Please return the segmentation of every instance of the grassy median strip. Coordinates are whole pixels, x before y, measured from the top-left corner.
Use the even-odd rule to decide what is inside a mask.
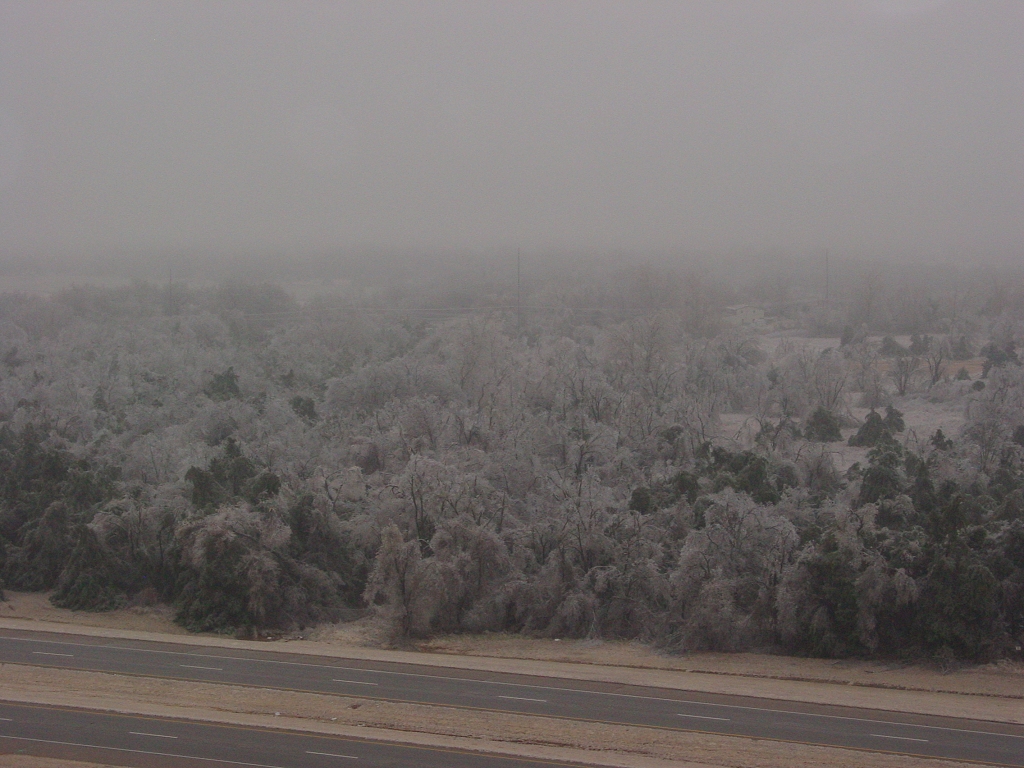
[[[166,680],[8,664],[0,665],[0,689],[4,698],[152,715],[174,716],[224,723],[261,724],[265,719],[281,727],[335,734],[375,732],[375,738],[465,748],[534,757],[575,760],[593,765],[651,768],[679,764],[680,756],[690,764],[736,768],[822,768],[853,764],[870,768],[893,768],[968,765],[954,761],[918,758],[888,753],[825,747],[685,731],[560,720],[528,715],[468,710],[439,706],[386,702],[354,696],[326,695],[218,684]]]

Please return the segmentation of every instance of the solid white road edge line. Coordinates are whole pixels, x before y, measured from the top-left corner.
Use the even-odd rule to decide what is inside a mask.
[[[113,751],[126,753],[179,758],[190,760],[244,766],[248,768],[283,768],[279,766],[244,762],[215,758],[207,758],[188,755],[123,748],[91,744],[34,738],[19,736],[0,735],[0,739],[18,740],[29,742],[81,747]]]

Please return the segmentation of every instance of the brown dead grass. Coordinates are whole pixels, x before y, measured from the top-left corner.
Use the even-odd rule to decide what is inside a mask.
[[[649,646],[637,643],[588,640],[550,640],[527,638],[516,635],[491,634],[479,636],[443,636],[417,644],[416,649],[424,652],[515,659],[526,659],[646,669],[660,669],[731,676],[831,683],[901,690],[939,692],[1024,699],[1024,664],[1007,661],[946,671],[924,665],[875,661],[814,659],[751,653],[723,653],[701,652],[674,656],[659,653]]]
[[[355,697],[331,696],[223,685],[135,678],[124,676],[4,664],[0,666],[0,687],[4,699],[79,706],[104,710],[248,724],[264,724],[339,735],[364,736],[528,756],[570,759],[594,765],[631,767],[680,765],[680,759],[700,765],[736,768],[831,768],[837,765],[855,765],[877,768],[957,766],[963,763],[744,738],[639,727],[569,721],[522,715],[377,701]]]
[[[173,612],[168,606],[162,605],[143,607],[133,607],[107,612],[74,611],[55,607],[49,602],[49,593],[30,593],[14,592],[7,590],[6,594],[7,600],[0,603],[0,619],[23,619],[61,624],[138,631],[160,632],[165,634],[184,635],[190,634],[185,629],[173,622]]]
[[[0,768],[107,768],[100,764],[75,761],[59,760],[48,758],[33,757],[24,755],[0,755]]]

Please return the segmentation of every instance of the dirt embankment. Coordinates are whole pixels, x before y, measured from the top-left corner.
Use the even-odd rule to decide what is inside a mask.
[[[128,608],[104,612],[74,611],[54,607],[49,600],[50,593],[25,593],[6,590],[6,601],[0,603],[0,619],[19,619],[77,626],[121,630],[145,631],[185,636],[190,634],[186,630],[173,622],[173,611],[166,605]]]
[[[22,755],[6,755],[0,754],[0,768],[105,768],[101,764],[33,757]]]
[[[673,656],[660,654],[652,648],[640,644],[593,641],[558,641],[531,639],[507,635],[441,637],[416,645],[417,650],[434,653],[514,659],[526,659],[642,669],[658,669],[714,675],[785,681],[825,683],[901,691],[941,692],[977,696],[1024,699],[1024,664],[1007,662],[942,670],[925,665],[878,661],[812,659],[749,653],[732,654],[704,652]]]

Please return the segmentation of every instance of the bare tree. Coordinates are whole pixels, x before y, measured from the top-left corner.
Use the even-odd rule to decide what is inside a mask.
[[[391,525],[382,531],[380,546],[367,582],[363,597],[368,605],[375,606],[393,625],[393,631],[401,637],[425,634],[428,630],[438,599],[434,569],[431,563],[422,559],[419,542],[415,540],[405,541],[397,526]]]
[[[812,379],[813,388],[819,404],[831,413],[836,414],[844,407],[844,395],[848,374],[842,360],[835,354],[828,350],[814,361]]]
[[[931,339],[925,354],[925,361],[930,381],[930,386],[934,386],[944,377],[946,362],[949,358],[950,348],[948,342],[944,340],[940,342],[934,339]]]
[[[921,358],[911,355],[904,355],[894,359],[892,368],[889,373],[897,389],[897,393],[901,396],[906,395],[910,387],[914,375],[920,366]]]
[[[648,397],[656,401],[662,401],[669,398],[674,388],[674,381],[682,367],[672,349],[674,319],[665,313],[659,313],[638,318],[623,324],[610,337],[608,363],[612,380],[622,387],[635,387]]]
[[[728,490],[711,497],[712,505],[705,511],[706,525],[689,535],[681,553],[678,568],[672,576],[680,606],[685,618],[684,643],[691,646],[729,648],[760,635],[768,638],[774,634],[777,620],[776,596],[778,587],[797,547],[798,537],[795,529],[789,521],[768,509],[758,506],[747,496]]]
[[[880,367],[880,358],[877,348],[863,343],[854,346],[851,355],[856,367],[855,370],[856,384],[864,393],[862,405],[871,408],[877,408],[883,405],[885,392],[884,385],[884,374]]]

